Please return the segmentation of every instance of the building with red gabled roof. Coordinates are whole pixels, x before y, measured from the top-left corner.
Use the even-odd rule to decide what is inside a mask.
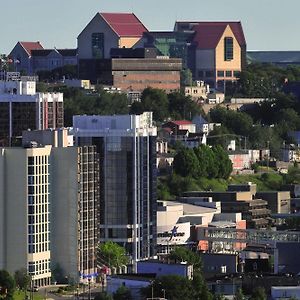
[[[33,50],[42,50],[44,49],[40,42],[39,41],[33,42],[29,42],[19,41],[15,46],[11,52],[10,51],[9,57],[13,59],[13,61],[17,63],[16,68],[18,71],[22,70],[28,75],[33,73],[31,61],[32,53]]]
[[[142,23],[133,13],[104,13],[98,12],[78,36],[78,59],[97,59],[110,58],[110,52],[111,48],[130,48],[139,41],[143,34],[143,33],[148,31],[146,27]]]
[[[44,48],[39,41],[35,42],[27,42],[19,41],[10,53],[9,56],[12,60],[14,64],[14,70],[20,72],[24,73],[27,75],[35,75],[39,71],[50,71],[56,68],[62,67],[66,65],[77,65],[77,49],[58,49],[54,48],[50,49],[44,49]]]
[[[175,121],[170,121],[162,125],[162,128],[168,128],[176,135],[181,131],[185,130],[189,132],[187,133],[195,133],[196,131],[196,126],[191,121],[185,120],[173,120]]]
[[[175,23],[174,31],[179,32],[191,32],[194,34],[192,42],[195,50],[194,57],[194,67],[193,72],[195,80],[203,80],[211,86],[224,91],[227,83],[235,81],[246,63],[246,40],[243,31],[241,22],[227,21],[208,22],[194,21],[179,21]]]

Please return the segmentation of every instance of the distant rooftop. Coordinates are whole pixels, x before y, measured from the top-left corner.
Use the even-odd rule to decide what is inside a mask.
[[[300,51],[247,51],[247,59],[249,63],[256,63],[254,62],[263,63],[286,64],[300,64]]]

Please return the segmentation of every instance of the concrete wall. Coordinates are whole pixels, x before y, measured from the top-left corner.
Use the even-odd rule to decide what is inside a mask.
[[[216,58],[215,56],[216,62],[215,60],[216,69],[224,71],[229,70],[241,71],[242,66],[241,49],[238,42],[233,33],[229,25],[228,25],[225,30],[216,48]],[[233,60],[227,61],[224,60],[224,41],[225,37],[232,37],[233,39]],[[232,78],[234,78],[233,75]]]
[[[140,39],[139,37],[121,37],[119,41],[119,48],[130,48],[134,46]]]
[[[119,38],[115,32],[111,28],[103,19],[99,13],[97,13],[94,18],[93,18],[79,35],[77,41],[78,39],[78,59],[93,59],[92,50],[92,33],[104,33],[104,58],[110,58],[110,48],[119,48]]]
[[[6,209],[6,239],[5,244],[6,246],[5,269],[12,273],[21,268],[27,268],[27,191],[27,161],[26,152],[22,149],[12,148],[5,152],[5,167],[6,187],[5,191]]]
[[[5,263],[5,219],[6,215],[5,210],[4,186],[5,178],[5,171],[4,167],[5,165],[5,161],[4,150],[0,148],[0,269],[4,269]]]
[[[277,191],[275,192],[258,192],[256,195],[257,198],[260,198],[267,201],[268,203],[268,207],[274,214],[281,213],[290,213],[290,192],[288,191]]]
[[[57,262],[64,271],[66,276],[77,279],[78,273],[78,247],[77,243],[78,239],[78,174],[77,170],[78,166],[77,163],[78,151],[78,147],[69,147],[65,148],[54,148],[52,153],[51,160],[52,184],[52,244],[56,246],[52,248],[52,262],[55,266]]]

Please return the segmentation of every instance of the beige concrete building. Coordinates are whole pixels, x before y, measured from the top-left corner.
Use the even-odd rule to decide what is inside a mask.
[[[0,185],[1,189],[0,198],[0,211],[1,215],[0,236],[0,269],[5,269],[12,273],[21,268],[26,268],[31,276],[35,285],[46,285],[50,284],[51,274],[50,265],[51,261],[50,242],[50,187],[49,166],[51,146],[39,148],[0,148]]]
[[[96,277],[97,272],[96,257],[96,251],[99,235],[97,224],[99,211],[99,164],[98,157],[93,146],[76,147],[68,146],[68,135],[65,130],[48,130],[46,131],[26,131],[23,143],[24,147],[16,148],[0,148],[0,268],[5,269],[12,273],[21,268],[26,268],[33,279],[35,285],[41,286],[50,284],[51,276],[56,282],[67,279],[77,282]],[[59,279],[56,274],[51,274],[50,267],[55,269],[58,267],[63,271]]]
[[[235,81],[246,63],[246,42],[241,22],[220,22],[176,21],[174,30],[180,32],[194,32],[193,40],[193,45],[196,47],[194,59],[193,70],[194,79],[198,80],[202,80],[209,84],[211,88],[216,88],[219,90],[226,90],[226,84],[230,82]]]

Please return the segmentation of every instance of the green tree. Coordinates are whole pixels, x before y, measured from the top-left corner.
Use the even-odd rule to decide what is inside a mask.
[[[230,160],[227,152],[219,145],[213,147],[213,150],[215,158],[216,165],[217,163],[218,174],[217,178],[219,178],[228,179],[233,169],[232,168],[232,164],[231,160]]]
[[[2,297],[3,299],[12,300],[13,298],[13,294],[15,290],[15,281],[13,277],[5,270],[0,270],[0,298]]]
[[[178,246],[170,252],[169,257],[169,258],[178,262],[179,263],[183,261],[189,263],[187,264],[193,265],[194,271],[195,272],[201,272],[202,268],[202,261],[200,256],[196,253],[185,247],[179,246]]]
[[[234,299],[235,300],[245,300],[245,297],[241,288],[239,288],[236,293]]]
[[[100,292],[102,293],[98,293],[94,298],[94,300],[113,300],[113,297],[105,292]]]
[[[187,68],[188,69],[183,69],[180,73],[180,83],[181,87],[190,86],[192,86],[193,81],[192,80],[192,74],[191,70]]]
[[[199,171],[199,163],[197,158],[193,150],[185,148],[181,150],[175,155],[173,164],[174,170],[176,173],[184,177],[189,176],[196,177]]]
[[[127,256],[124,248],[118,245],[118,244],[111,241],[107,241],[109,242],[101,243],[99,244],[97,254],[98,263],[106,265],[110,267],[119,267],[123,265],[127,265],[129,263],[128,256]]]
[[[154,120],[159,121],[164,121],[167,117],[169,115],[168,108],[169,103],[168,98],[165,92],[159,89],[150,88],[146,88],[142,93],[141,100],[141,105],[139,105],[139,109],[143,111],[152,111]],[[132,110],[131,108],[131,113],[133,113],[133,109],[136,109],[136,106],[133,106]]]
[[[122,285],[122,287],[121,285],[113,295],[113,299],[116,300],[132,300],[131,292],[130,291],[127,287]]]
[[[26,291],[30,284],[31,278],[29,274],[27,273],[27,269],[23,268],[21,269],[16,271],[14,275],[15,282],[17,286],[20,290]]]
[[[195,115],[199,115],[200,113],[204,114],[202,110],[197,103],[193,101],[190,97],[178,92],[174,92],[176,93],[172,93],[168,94],[169,104],[169,116],[174,119],[186,119],[191,120]]]
[[[264,288],[262,287],[258,287],[254,289],[253,293],[250,298],[250,300],[266,300],[267,298],[267,296]]]
[[[154,297],[155,298],[159,297],[163,297],[164,293],[166,298],[172,300],[183,300],[181,299],[190,300],[195,300],[194,295],[194,290],[192,284],[190,280],[184,277],[176,275],[170,275],[166,276],[162,276],[155,279],[151,285],[143,289],[142,288],[142,293],[145,297],[150,298]]]
[[[203,299],[208,300],[212,300],[213,298],[213,296],[210,291],[209,291],[204,278],[201,272],[196,271],[193,278],[192,283],[194,298],[196,300],[201,300]]]

